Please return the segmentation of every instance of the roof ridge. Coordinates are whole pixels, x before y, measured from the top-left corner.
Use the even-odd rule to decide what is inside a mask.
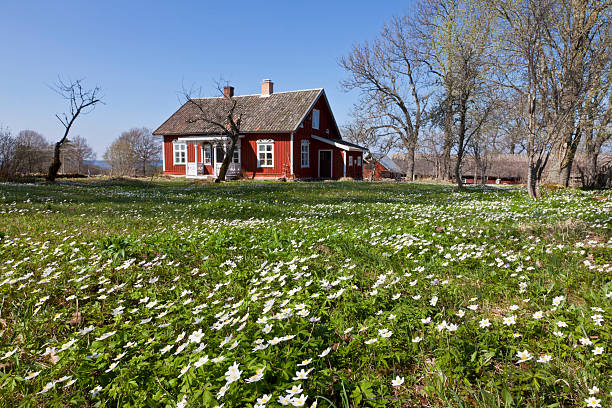
[[[313,89],[308,89],[296,90],[286,91],[274,92],[269,96],[272,96],[276,94],[291,93],[299,92],[316,91],[320,91],[324,89],[325,88],[311,88]],[[244,97],[261,96],[260,92],[257,94],[235,95],[234,94],[234,98]],[[210,97],[190,98],[193,99],[220,99],[225,97],[223,96],[217,96],[215,97]]]

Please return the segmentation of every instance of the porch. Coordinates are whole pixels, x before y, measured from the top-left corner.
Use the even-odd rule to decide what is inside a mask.
[[[228,137],[218,136],[201,136],[197,137],[183,137],[176,139],[175,144],[185,144],[187,152],[193,152],[193,154],[186,154],[185,176],[188,178],[201,179],[217,178],[220,172],[221,167],[225,157],[229,149],[230,141]],[[226,178],[231,179],[237,178],[240,174],[241,166],[241,142],[239,139],[234,149],[233,156],[228,167]]]

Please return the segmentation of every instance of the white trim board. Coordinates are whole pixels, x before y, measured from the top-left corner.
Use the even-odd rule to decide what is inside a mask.
[[[334,146],[346,151],[358,151],[363,152],[363,150],[355,147],[344,144],[340,142],[324,138],[319,136],[313,135],[310,136],[315,140],[323,142]]]

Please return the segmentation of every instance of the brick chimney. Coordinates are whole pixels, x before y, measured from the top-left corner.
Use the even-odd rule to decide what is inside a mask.
[[[230,86],[225,86],[224,89],[224,97],[229,98],[233,97],[234,95],[234,87]]]
[[[272,83],[270,79],[264,79],[262,83],[261,97],[265,97],[269,96],[273,94],[273,81]]]

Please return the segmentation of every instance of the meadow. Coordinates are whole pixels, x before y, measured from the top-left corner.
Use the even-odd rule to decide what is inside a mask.
[[[45,184],[0,184],[0,407],[280,407],[603,407],[612,405],[611,334],[612,279],[611,191],[549,190],[540,201],[530,201],[523,190],[512,187],[470,187],[460,193],[451,186],[413,183],[271,183],[233,182],[217,185],[180,181],[74,181]]]

